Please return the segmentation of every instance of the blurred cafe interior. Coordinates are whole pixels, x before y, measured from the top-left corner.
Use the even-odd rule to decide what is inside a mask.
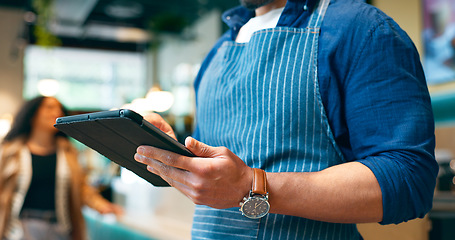
[[[74,114],[122,108],[128,108],[142,114],[157,112],[173,125],[179,142],[191,135],[193,128],[195,103],[193,89],[193,82],[202,61],[215,42],[227,28],[221,20],[222,12],[239,4],[236,0],[0,0],[0,141],[10,129],[13,117],[23,102],[38,95],[55,96]],[[455,239],[455,0],[374,0],[366,2],[374,5],[395,19],[413,40],[420,54],[426,72],[436,123],[436,155],[440,168],[432,211],[423,220],[419,219],[398,225],[360,224],[359,228],[365,239]],[[124,169],[74,139],[74,144],[79,151],[79,160],[89,177],[90,184],[94,186],[108,199],[122,206],[126,212],[121,219],[111,215],[101,215],[88,208],[82,209],[90,239],[191,239],[190,234],[194,204],[175,189],[154,187],[132,173]]]

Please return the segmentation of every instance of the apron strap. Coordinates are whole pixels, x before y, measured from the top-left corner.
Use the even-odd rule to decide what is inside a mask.
[[[317,29],[319,29],[322,23],[322,19],[323,20],[328,6],[330,2],[330,0],[320,0],[316,9],[312,14],[308,25],[308,28]]]

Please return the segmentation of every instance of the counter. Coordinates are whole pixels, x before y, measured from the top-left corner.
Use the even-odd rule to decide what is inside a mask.
[[[194,204],[176,189],[171,187],[155,187],[138,177],[131,181],[123,181],[119,179],[115,179],[112,184],[113,192],[113,202],[124,207],[125,215],[118,219],[113,215],[101,215],[91,209],[87,208],[83,209],[84,218],[86,219],[90,239],[99,239],[122,240],[126,239],[149,240],[153,239],[162,240],[187,240],[191,239],[192,216],[194,211]]]

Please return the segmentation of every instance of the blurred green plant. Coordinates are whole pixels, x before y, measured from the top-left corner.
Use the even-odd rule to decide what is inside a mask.
[[[49,29],[49,23],[53,20],[54,16],[54,9],[53,5],[55,0],[32,0],[33,8],[35,9],[37,16],[36,23],[34,27],[34,34],[36,38],[36,44],[41,46],[48,47],[59,46],[61,45],[61,41],[58,37],[51,33]]]

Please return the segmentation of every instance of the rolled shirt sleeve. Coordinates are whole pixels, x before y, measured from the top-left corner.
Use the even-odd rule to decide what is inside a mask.
[[[392,19],[385,16],[381,19],[376,19],[376,24],[372,24],[368,31],[361,31],[364,35],[352,60],[344,85],[344,118],[348,129],[349,143],[354,159],[369,167],[376,177],[381,188],[383,200],[383,219],[381,224],[398,223],[419,217],[423,217],[431,208],[438,167],[434,157],[435,138],[434,133],[434,122],[430,99],[424,75],[417,51],[409,38]]]

